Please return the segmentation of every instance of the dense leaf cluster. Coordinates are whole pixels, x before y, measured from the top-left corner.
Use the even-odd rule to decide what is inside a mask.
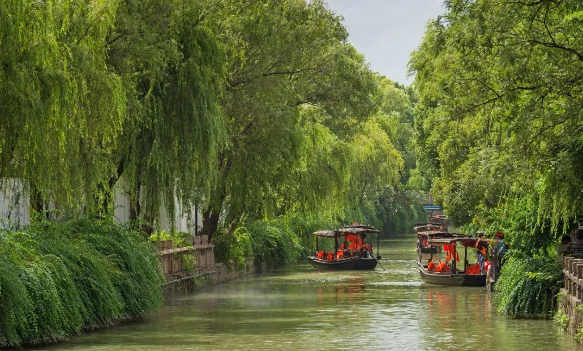
[[[417,175],[422,184],[431,188],[436,198],[444,207],[455,224],[474,229],[503,230],[512,248],[530,256],[536,255],[549,256],[561,234],[568,233],[583,212],[583,177],[579,170],[582,156],[583,116],[583,39],[581,33],[583,4],[576,0],[509,1],[497,0],[446,0],[446,13],[429,23],[422,43],[411,56],[410,67],[416,75],[414,86],[418,96],[416,128],[419,155]],[[546,312],[548,296],[556,291],[557,281],[534,279],[540,273],[544,275],[553,271],[540,263],[545,259],[541,258],[528,268],[517,259],[509,259],[507,273],[515,272],[512,276],[501,276],[499,306],[507,313],[521,316]]]
[[[19,346],[23,344],[52,342],[85,329],[91,329],[129,319],[138,318],[160,307],[162,301],[161,286],[163,280],[157,260],[149,243],[144,240],[142,235],[112,222],[81,219],[62,222],[43,221],[18,232],[4,230],[0,231],[0,318],[0,346]]]
[[[497,293],[494,298],[499,312],[517,317],[538,317],[549,318],[556,308],[556,296],[559,292],[559,288],[563,280],[562,270],[558,261],[545,255],[530,256],[515,251],[503,267],[502,272],[504,278],[497,283],[496,288]]]

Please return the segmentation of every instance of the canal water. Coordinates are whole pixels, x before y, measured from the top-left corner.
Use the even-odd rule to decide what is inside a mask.
[[[161,312],[143,321],[89,333],[40,350],[231,350],[266,350],[270,351],[303,350],[493,350],[569,351],[582,350],[569,334],[562,331],[550,320],[517,320],[497,315],[491,302],[492,296],[485,288],[469,288],[445,287],[425,284],[420,280],[416,265],[415,241],[412,237],[384,242],[383,263],[387,271],[379,267],[373,272],[319,272],[307,264],[299,265],[272,274],[256,276],[208,288],[193,294],[174,298],[168,301]]]

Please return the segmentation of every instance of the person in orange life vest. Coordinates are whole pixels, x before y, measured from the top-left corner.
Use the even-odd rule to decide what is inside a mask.
[[[449,272],[450,270],[447,264],[444,262],[439,261],[439,264],[437,265],[436,272]]]
[[[347,240],[349,241],[349,246],[347,247],[351,250],[356,251],[357,249],[357,236],[354,234],[347,234],[346,239]]]
[[[346,248],[346,244],[344,241],[340,246],[338,251],[337,252],[337,258],[344,258],[344,253]]]
[[[334,257],[333,253],[328,253],[327,256],[327,260],[333,260],[334,258]]]
[[[472,274],[470,275],[480,274],[480,267],[478,263],[471,265],[467,267],[466,272],[466,274]]]
[[[433,262],[434,261],[429,261],[428,264],[427,269],[429,270],[433,270],[437,267],[436,266]]]
[[[452,245],[444,245],[443,249],[447,252],[446,258],[446,262],[448,262],[453,258],[453,254],[455,250],[455,258],[456,262],[459,262],[459,254],[455,249],[455,245],[451,244]]]
[[[319,259],[323,259],[324,255],[324,251],[319,251],[317,254],[317,258]]]
[[[484,267],[488,250],[488,244],[487,242],[483,240],[484,232],[478,232],[478,239],[476,242],[475,246],[477,254],[477,260],[480,266],[480,268],[482,272],[484,271]]]

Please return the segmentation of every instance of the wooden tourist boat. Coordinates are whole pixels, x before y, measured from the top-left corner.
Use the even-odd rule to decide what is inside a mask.
[[[446,232],[447,231],[428,231],[424,232],[417,232],[417,252],[423,254],[437,254],[442,252],[442,247],[439,245],[429,245],[428,241],[434,239],[465,238],[469,236],[463,234]]]
[[[475,252],[474,248],[479,240],[489,243],[487,239],[464,236],[452,233],[452,237],[433,238],[426,240],[430,246],[443,246],[447,248],[448,258],[445,262],[440,262],[437,266],[433,261],[433,253],[426,264],[422,260],[421,255],[418,265],[421,278],[424,282],[434,284],[456,286],[486,286],[486,268],[482,272],[475,264],[471,266],[468,262],[468,248]],[[458,269],[457,264],[459,257],[457,248],[460,245],[464,247],[464,259],[462,262],[463,269]],[[447,263],[451,260],[451,264]]]
[[[373,246],[367,241],[367,235],[376,234],[377,248],[379,247],[379,235],[380,231],[371,226],[355,224],[334,230],[325,230],[313,232],[316,242],[315,256],[308,256],[309,263],[316,268],[330,270],[374,270],[382,256],[373,254]],[[333,249],[328,252],[319,248],[322,246],[321,240],[333,241]]]
[[[448,226],[447,217],[438,215],[429,218],[429,221],[426,223],[417,223],[414,225],[414,229],[418,236],[417,245],[417,249],[418,253],[427,254],[435,254],[441,252],[441,248],[437,246],[430,246],[426,244],[426,240],[434,236],[439,236],[448,233]]]

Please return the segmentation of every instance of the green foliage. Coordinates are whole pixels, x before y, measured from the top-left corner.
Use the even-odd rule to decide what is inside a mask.
[[[281,1],[141,0],[76,2],[65,0],[43,2],[10,0],[0,4],[0,46],[0,112],[4,117],[0,123],[0,180],[10,177],[23,180],[36,210],[47,210],[49,199],[57,203],[61,209],[103,214],[113,211],[113,187],[130,197],[131,220],[156,223],[160,206],[164,204],[173,221],[177,212],[188,213],[196,204],[215,215],[204,229],[211,238],[218,226],[220,214],[228,226],[235,226],[245,218],[254,220],[294,213],[320,213],[329,219],[374,206],[386,186],[395,188],[407,181],[416,161],[412,152],[413,92],[371,72],[363,56],[348,43],[341,17],[328,10],[324,1],[285,0]]]
[[[227,226],[237,226],[239,222],[286,215],[319,213],[326,218],[343,217],[345,210],[360,206],[360,202],[373,201],[380,188],[398,183],[404,162],[389,133],[396,132],[396,116],[377,113],[381,101],[386,102],[386,114],[410,105],[406,97],[401,104],[399,89],[387,79],[383,83],[389,91],[386,96],[379,93],[381,79],[371,72],[360,54],[346,42],[347,33],[340,23],[340,18],[328,10],[322,1],[287,0],[252,3],[232,2],[219,7],[209,18],[216,19],[218,35],[229,48],[228,85],[223,103],[230,146],[219,157],[219,179],[212,197],[208,200],[203,231],[211,237],[219,222],[218,213],[224,215]]]
[[[161,287],[162,279],[159,265],[148,242],[144,241],[141,233],[134,232],[112,222],[86,219],[61,222],[44,221],[17,232],[3,230],[0,234],[0,253],[3,258],[0,262],[0,346],[7,346],[50,342],[62,339],[70,334],[132,318],[138,318],[161,307]]]
[[[154,233],[150,235],[149,240],[151,242],[156,242],[170,240],[174,242],[174,247],[182,247],[186,245],[186,239],[190,237],[191,239],[193,235],[187,232],[183,232],[171,231],[162,230]]]
[[[222,230],[216,233],[213,242],[215,246],[215,258],[217,262],[221,262],[239,269],[245,267],[247,260],[253,257],[253,251],[250,234],[244,226],[240,226],[232,232]]]
[[[500,278],[495,287],[496,293],[494,300],[500,313],[516,317],[549,317],[556,307],[556,297],[562,285],[562,269],[556,257],[542,254],[532,256],[513,251],[505,261]]]
[[[117,171],[109,176],[108,183],[111,187],[123,176],[122,188],[130,195],[134,208],[143,210],[136,213],[136,219],[147,218],[151,223],[157,219],[159,207],[163,204],[171,215],[178,211],[175,205],[177,200],[185,212],[201,202],[202,197],[208,197],[217,174],[216,170],[219,150],[225,146],[226,138],[224,122],[220,104],[225,84],[225,52],[214,31],[202,19],[205,15],[205,1],[193,0],[182,1],[170,0],[156,0],[140,1],[132,0],[123,2],[118,9],[115,28],[108,35],[109,63],[124,79],[129,118],[125,121],[115,157],[111,161]],[[141,206],[137,204],[139,192],[143,192]]]
[[[126,102],[120,76],[106,68],[107,51],[105,47],[106,37],[113,24],[118,1],[51,1],[11,0],[0,2],[0,116],[0,180],[9,177],[26,178],[28,186],[44,199],[52,198],[64,207],[68,205],[80,206],[80,199],[90,202],[94,191],[111,170],[109,160],[116,147],[115,139],[119,135],[126,113]]]
[[[319,218],[312,218],[301,216],[287,216],[289,217],[272,220],[258,220],[244,223],[236,228],[232,233],[220,231],[215,238],[215,251],[217,260],[228,264],[233,263],[237,267],[242,267],[247,259],[254,258],[258,263],[265,264],[270,267],[275,267],[294,262],[301,256],[306,256],[313,251],[313,238],[312,233],[317,230],[340,226],[336,221]]]
[[[518,316],[545,314],[554,306],[549,299],[556,291],[554,266],[543,263],[556,261],[552,252],[560,235],[569,231],[583,210],[583,177],[580,171],[583,124],[583,40],[580,23],[581,2],[577,0],[553,1],[524,1],[476,0],[472,1],[446,1],[446,13],[430,22],[421,45],[411,56],[410,68],[416,75],[414,87],[419,99],[416,109],[415,128],[419,159],[419,169],[413,181],[431,187],[433,196],[444,208],[454,224],[473,230],[486,229],[491,232],[503,230],[517,257],[524,254],[528,265],[511,258],[502,275],[497,307],[505,313]]]
[[[416,74],[415,88],[419,95],[417,135],[423,174],[430,178],[435,196],[450,213],[450,218],[458,225],[471,222],[472,218],[489,215],[488,211],[514,196],[520,197],[532,188],[522,189],[521,185],[536,185],[540,197],[536,214],[539,223],[546,225],[548,219],[555,230],[579,215],[583,204],[579,190],[583,183],[576,166],[580,160],[580,145],[582,125],[581,94],[582,84],[583,48],[577,16],[581,9],[578,1],[509,2],[498,0],[480,0],[465,2],[449,2],[446,13],[428,25],[423,42],[411,58],[410,67]]]

